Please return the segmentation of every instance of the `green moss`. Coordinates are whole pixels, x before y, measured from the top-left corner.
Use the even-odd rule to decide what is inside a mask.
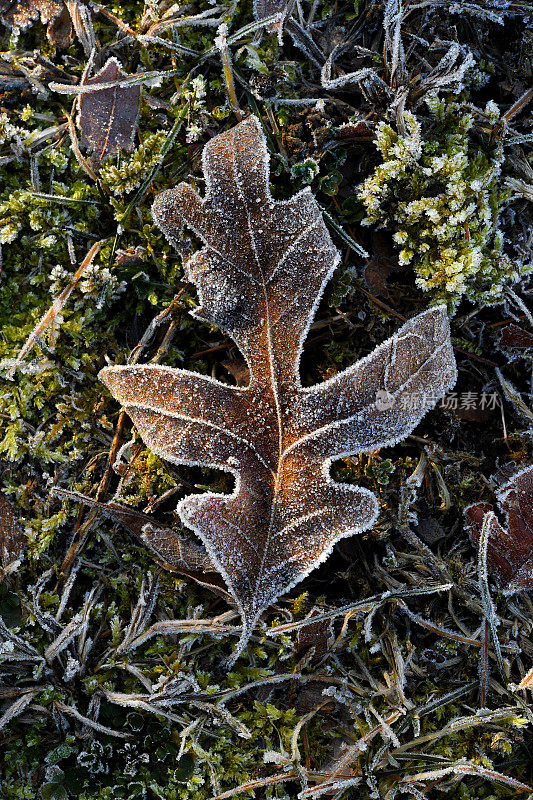
[[[357,194],[367,210],[363,225],[382,224],[393,231],[395,242],[400,246],[399,263],[412,265],[417,277],[417,285],[431,294],[435,301],[446,302],[453,310],[463,296],[474,302],[501,303],[504,286],[517,280],[524,273],[504,251],[502,234],[499,230],[499,213],[506,196],[501,175],[504,158],[503,144],[496,139],[483,138],[475,124],[480,115],[458,102],[433,99],[427,103],[433,119],[423,124],[411,113],[406,111],[403,117],[405,130],[400,133],[384,122],[379,124],[377,144],[384,160],[361,186]],[[490,102],[481,116],[494,126],[500,113],[495,104]]]

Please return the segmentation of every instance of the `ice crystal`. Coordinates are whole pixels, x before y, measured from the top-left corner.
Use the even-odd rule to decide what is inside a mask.
[[[193,316],[226,331],[240,348],[251,374],[247,387],[234,387],[192,372],[160,366],[106,367],[99,376],[129,413],[150,450],[171,462],[215,467],[233,473],[236,487],[230,496],[211,493],[185,497],[177,508],[183,523],[199,535],[228,586],[243,619],[242,649],[262,611],[324,560],[339,539],[366,530],[375,522],[379,508],[377,499],[368,489],[333,482],[328,471],[332,460],[395,443],[406,436],[455,380],[455,364],[450,342],[448,320],[443,307],[433,308],[405,323],[398,333],[356,364],[321,385],[303,388],[297,372],[303,343],[324,288],[340,259],[309,188],[286,201],[274,201],[269,192],[267,145],[257,118],[253,116],[209,142],[202,155],[207,188],[204,201],[186,183],[159,194],[153,206],[154,218],[169,240],[175,243],[185,222],[206,244],[186,262],[188,277],[197,287],[200,303]],[[390,394],[385,408],[375,400],[379,389]]]

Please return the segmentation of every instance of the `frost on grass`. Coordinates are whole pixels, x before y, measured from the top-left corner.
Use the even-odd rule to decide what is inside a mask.
[[[93,158],[98,163],[118,153],[120,149],[132,150],[134,136],[138,121],[141,89],[140,85],[120,86],[120,81],[128,77],[115,57],[111,57],[98,73],[84,81],[83,85],[88,87],[104,85],[100,88],[80,94],[78,123],[82,134],[82,144],[93,150]]]
[[[473,542],[477,545],[480,539],[482,527],[485,522],[489,525],[489,536],[487,552],[487,564],[499,588],[506,594],[533,589],[533,467],[527,467],[511,478],[497,493],[498,504],[505,516],[505,526],[500,525],[490,504],[482,502],[474,504],[465,509],[467,528]]]
[[[268,156],[259,121],[253,116],[214,139],[204,148],[203,165],[207,188],[204,201],[186,183],[159,194],[153,206],[154,219],[171,242],[176,242],[184,223],[193,229],[206,245],[186,261],[189,279],[197,286],[200,303],[193,316],[225,331],[237,343],[250,369],[250,385],[236,388],[193,372],[158,366],[106,367],[99,376],[130,414],[146,444],[157,454],[173,463],[209,466],[231,472],[235,477],[235,491],[230,495],[207,493],[184,498],[177,507],[182,522],[199,535],[233,595],[243,619],[242,649],[262,611],[324,560],[339,539],[368,529],[378,517],[378,500],[368,489],[333,482],[329,473],[332,460],[390,445],[405,437],[456,379],[446,311],[438,306],[412,319],[370,355],[323,384],[302,388],[298,373],[302,345],[321,296],[339,260],[313,195],[307,188],[284,203],[272,200],[268,186]]]

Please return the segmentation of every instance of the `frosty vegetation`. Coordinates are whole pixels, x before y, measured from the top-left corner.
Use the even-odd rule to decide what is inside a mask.
[[[532,60],[533,16],[530,0],[297,0],[88,3],[84,0],[16,0],[0,3],[0,794],[4,800],[209,800],[217,798],[375,800],[506,800],[533,795],[533,607],[531,593],[531,390],[533,218]],[[103,369],[114,393],[97,378]]]

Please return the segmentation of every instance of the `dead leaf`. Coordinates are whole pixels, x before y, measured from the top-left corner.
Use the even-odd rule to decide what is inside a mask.
[[[25,550],[27,543],[27,537],[17,517],[11,504],[1,492],[0,495],[0,562],[3,569],[5,570],[22,556]]]
[[[113,501],[106,503],[99,502],[81,493],[55,487],[52,491],[52,495],[82,503],[95,509],[103,515],[124,526],[128,531],[142,540],[152,549],[158,559],[167,569],[190,573],[196,573],[217,572],[204,549],[196,544],[187,542],[181,537],[177,535],[171,527],[159,524],[153,517]]]
[[[288,0],[254,0],[253,6],[254,10],[254,15],[256,20],[262,20],[275,14],[282,14],[286,9],[288,4]]]
[[[248,367],[245,361],[241,359],[237,360],[229,360],[229,359],[222,362],[222,366],[230,373],[235,380],[237,386],[244,387],[249,384],[250,376]]]
[[[99,163],[123,149],[129,150],[133,148],[135,132],[139,114],[141,89],[140,85],[119,86],[119,82],[128,77],[115,57],[111,57],[98,73],[84,81],[83,86],[96,86],[100,84],[117,84],[109,87],[82,93],[79,98],[79,107],[78,124],[82,134],[81,143],[93,151],[93,161]]]
[[[53,27],[53,23],[60,14],[64,8],[64,4],[63,0],[0,0],[0,18],[4,24],[10,28],[23,31],[30,27],[40,17],[42,22],[47,25],[47,32],[49,39]]]
[[[307,188],[287,201],[274,201],[270,195],[267,147],[258,118],[252,116],[229,131],[212,139],[202,152],[207,191],[204,201],[185,183],[157,196],[153,209],[156,222],[171,242],[176,242],[186,223],[207,245],[185,262],[189,279],[196,285],[201,303],[192,315],[220,328],[236,342],[250,369],[250,383],[246,388],[226,385],[202,374],[156,365],[107,367],[99,376],[129,413],[149,449],[173,463],[209,466],[232,473],[236,481],[233,495],[207,493],[184,498],[177,507],[182,522],[199,535],[233,595],[243,619],[243,633],[235,658],[247,641],[262,611],[327,558],[337,540],[370,528],[378,516],[379,503],[368,489],[333,482],[328,471],[332,460],[393,444],[404,438],[455,381],[456,373],[445,307],[434,307],[404,324],[398,333],[361,361],[322,384],[303,388],[297,375],[302,346],[322,293],[341,257],[332,242],[313,194]]]
[[[390,297],[387,284],[387,279],[392,272],[399,271],[405,271],[406,267],[399,264],[398,257],[393,247],[391,235],[386,231],[382,230],[378,230],[372,233],[372,243],[371,248],[372,256],[370,261],[366,264],[364,275],[366,283],[373,294],[377,296]]]
[[[521,327],[513,323],[510,323],[501,330],[500,338],[499,342],[500,346],[514,348],[531,350],[533,347],[533,334],[532,334]]]
[[[332,647],[334,640],[333,619],[321,619],[313,622],[313,618],[321,614],[320,609],[314,607],[309,613],[306,618],[310,621],[299,629],[295,646],[296,655],[300,656],[307,652],[310,648],[314,648],[314,654],[318,656],[325,654]]]
[[[533,666],[526,674],[519,683],[516,688],[519,689],[524,689],[529,688],[527,689],[533,690]]]
[[[65,5],[56,17],[50,21],[47,27],[47,34],[48,38],[58,49],[63,50],[68,48],[72,42],[73,38],[73,29],[71,17],[68,9]]]
[[[475,503],[465,509],[466,528],[474,544],[478,544],[483,524],[486,519],[490,527],[487,554],[487,564],[499,588],[507,595],[533,589],[533,467],[526,467],[510,479],[497,493],[498,504],[505,517],[504,527],[499,523],[494,513],[493,506],[488,503]]]

